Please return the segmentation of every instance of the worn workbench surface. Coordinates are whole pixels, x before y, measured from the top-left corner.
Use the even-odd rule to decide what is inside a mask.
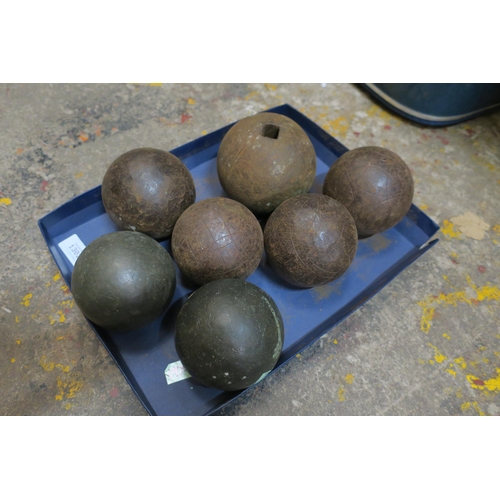
[[[386,112],[357,87],[349,84],[162,84],[42,85],[0,84],[0,398],[2,415],[147,415],[142,406],[77,307],[62,280],[39,231],[36,221],[69,199],[101,183],[107,167],[120,154],[135,147],[150,146],[169,150],[246,116],[283,103],[293,105],[350,148],[368,145],[381,145],[398,153],[411,168],[415,181],[415,203],[441,226],[440,242],[355,313],[282,368],[220,412],[224,415],[500,415],[500,111],[448,128],[423,127]],[[479,218],[484,231],[482,239],[474,239],[450,219],[469,212]]]

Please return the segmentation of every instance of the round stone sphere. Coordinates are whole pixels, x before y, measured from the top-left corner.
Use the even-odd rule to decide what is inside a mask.
[[[264,230],[265,249],[269,266],[283,279],[293,285],[300,287],[313,287],[328,283],[340,277],[348,268],[352,262],[356,253],[358,240],[355,223],[346,208],[340,203],[322,194],[306,193],[294,197],[282,203],[270,216]]]
[[[254,214],[240,203],[229,198],[215,197],[206,199],[196,203],[190,207],[179,217],[172,234],[172,254],[180,270],[190,279],[196,283],[201,285],[217,279],[230,278],[238,278],[245,279],[256,270],[262,257],[264,248],[263,233],[260,225]]]
[[[282,350],[284,338],[284,327],[281,314],[275,302],[265,291],[253,284],[239,279],[224,279],[210,282],[201,287],[192,294],[183,305],[176,320],[175,329],[175,346],[181,362],[192,377],[207,386],[225,391],[239,390],[247,388],[265,377],[275,366]]]
[[[355,221],[359,236],[368,236],[382,232],[394,226],[402,220],[410,208],[414,192],[414,182],[410,170],[406,164],[396,153],[381,147],[370,146],[357,148],[347,152],[335,161],[326,175],[323,187],[323,193],[339,201],[348,209]]]
[[[115,224],[121,229],[142,232],[156,239],[163,239],[169,237],[178,218],[185,209],[194,203],[196,194],[193,179],[189,171],[182,161],[167,151],[151,148],[138,148],[127,152],[116,158],[106,171],[102,185],[102,200],[106,211]]]
[[[145,326],[157,318],[166,310],[172,299],[176,284],[175,266],[169,254],[157,241],[142,233],[126,231],[120,231],[101,236],[88,245],[79,256],[75,264],[71,280],[71,288],[75,301],[85,316],[95,324],[110,330],[120,331],[133,330]]]
[[[316,173],[316,155],[313,145],[304,130],[290,118],[279,114],[266,112],[247,117],[237,122],[227,133],[221,143],[217,157],[217,171],[221,185],[230,198],[237,200],[258,215],[269,214],[287,199],[298,194],[308,192],[314,181]]]

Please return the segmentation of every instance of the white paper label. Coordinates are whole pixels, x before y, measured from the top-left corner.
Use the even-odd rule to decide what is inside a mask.
[[[59,243],[58,245],[68,259],[72,264],[74,266],[78,257],[85,248],[85,246],[79,237],[75,234],[74,234]]]
[[[166,368],[164,372],[166,379],[168,385],[191,377],[182,364],[180,360],[169,364]]]

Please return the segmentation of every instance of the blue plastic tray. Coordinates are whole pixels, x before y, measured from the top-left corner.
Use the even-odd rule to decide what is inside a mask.
[[[440,228],[413,204],[406,217],[395,227],[383,233],[360,241],[355,259],[346,273],[339,279],[330,284],[310,289],[292,288],[276,276],[267,264],[264,257],[259,267],[247,280],[269,292],[282,312],[285,328],[285,340],[283,350],[275,369],[278,368],[345,318],[379,291],[402,271],[439,241],[430,239]],[[147,327],[133,332],[119,334],[108,331],[89,322],[96,333],[149,413],[153,415],[209,415],[245,392],[225,392],[204,387],[190,378],[168,385],[164,373],[167,365],[178,360],[174,342],[174,326],[176,315],[189,294],[193,291],[177,269],[177,288],[170,307],[165,315]],[[118,230],[105,212],[101,197],[101,187],[99,186],[66,203],[39,220],[39,226],[49,249],[66,283],[71,287],[72,264],[57,245],[75,233],[86,246],[101,235]],[[216,156],[221,140],[232,124],[171,151],[184,162],[191,171],[196,185],[197,201],[210,197],[225,196],[217,177]],[[304,129],[314,145],[317,156],[317,176],[311,192],[321,192],[325,175],[332,163],[348,149],[309,119],[287,104],[267,110],[290,117]],[[170,252],[170,239],[161,244]]]

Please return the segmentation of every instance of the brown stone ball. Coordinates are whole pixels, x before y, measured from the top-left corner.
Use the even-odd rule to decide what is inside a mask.
[[[283,202],[270,216],[264,230],[265,251],[270,266],[281,278],[293,285],[300,287],[312,287],[322,285],[339,278],[348,268],[352,262],[356,253],[358,240],[355,223],[346,208],[335,200],[322,194],[309,193],[296,196]]]
[[[180,159],[167,151],[151,148],[139,148],[128,151],[114,160],[107,170],[103,179],[102,188],[102,199],[106,212],[117,226],[121,229],[142,232],[155,239],[162,239],[170,236],[176,221],[183,211],[195,202],[196,193],[193,179],[190,172]]]
[[[179,217],[172,234],[172,251],[174,259],[181,271],[194,282],[201,285],[217,279],[230,278],[238,278],[245,279],[253,273],[259,265],[264,250],[263,233],[260,225],[253,213],[240,203],[227,198],[218,197],[206,199],[196,203],[190,207]]]
[[[308,192],[314,181],[316,173],[316,153],[308,136],[296,122],[285,116],[275,113],[259,113],[238,121],[227,133],[221,143],[217,158],[217,169],[220,182],[227,195],[243,204],[257,215],[269,214],[285,200],[298,194]]]
[[[335,161],[326,175],[323,188],[323,193],[339,201],[349,210],[355,221],[359,236],[368,236],[382,232],[394,226],[402,220],[410,208],[414,192],[414,182],[410,170],[404,161],[395,153],[385,148],[371,146],[357,148],[347,152]]]

